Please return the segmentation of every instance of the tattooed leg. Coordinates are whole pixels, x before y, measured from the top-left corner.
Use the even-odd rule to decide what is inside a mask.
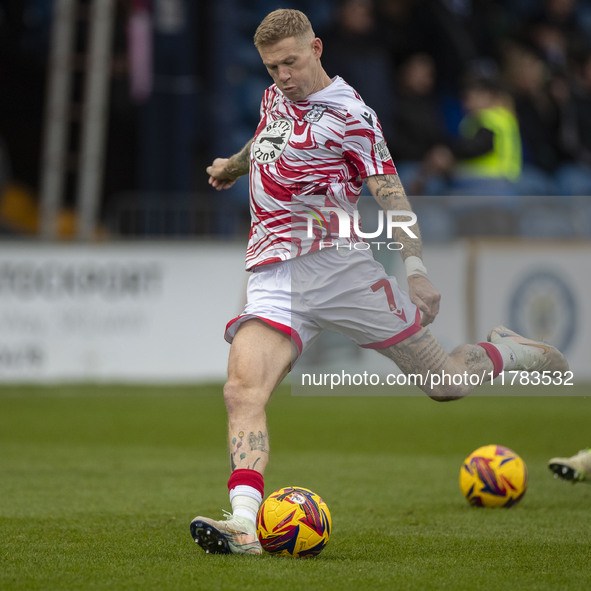
[[[412,374],[421,376],[415,383],[432,398],[439,401],[448,401],[464,397],[474,389],[476,380],[470,380],[470,376],[475,375],[486,380],[494,368],[491,360],[484,349],[477,345],[463,345],[456,348],[448,355],[428,329],[424,328],[401,343],[379,351],[396,363],[400,370],[407,375]],[[454,383],[451,377],[460,373],[463,377]]]
[[[287,335],[261,321],[253,319],[244,323],[237,332],[231,347],[228,368],[228,379],[224,388],[224,399],[228,413],[228,433],[230,458],[232,470],[241,469],[253,469],[263,474],[269,459],[269,439],[266,421],[265,407],[273,392],[288,372],[293,354],[291,340]]]
[[[262,473],[268,461],[269,448],[268,435],[266,431],[259,430],[257,434],[252,431],[247,434],[242,430],[238,431],[237,436],[232,436],[232,432],[236,430],[230,426],[229,433],[231,438],[230,443],[230,458],[232,471],[238,468],[243,468],[256,470]]]

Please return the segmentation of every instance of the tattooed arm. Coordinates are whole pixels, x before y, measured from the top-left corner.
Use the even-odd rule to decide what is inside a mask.
[[[390,211],[412,210],[404,189],[398,175],[375,175],[367,178],[366,183],[370,191],[380,206],[385,212]],[[404,260],[410,256],[416,256],[422,259],[422,244],[419,226],[416,223],[408,228],[418,237],[413,239],[406,233],[404,229],[397,227],[393,228],[393,233],[392,238],[403,245],[403,249],[400,252]],[[408,217],[394,217],[395,220],[407,221]]]
[[[216,158],[211,165],[207,167],[206,171],[209,176],[209,183],[217,190],[227,189],[231,187],[240,176],[248,174],[250,162],[250,149],[253,140],[250,140],[240,151],[229,158]]]
[[[375,175],[367,178],[366,183],[373,196],[385,212],[405,210],[412,211],[411,207],[399,177],[395,175]],[[408,277],[409,293],[411,299],[422,313],[421,323],[424,327],[433,321],[439,310],[440,294],[426,276],[411,273]],[[415,234],[416,238],[409,236],[405,229],[397,227],[393,228],[392,238],[404,246],[401,251],[403,261],[412,256],[422,259],[422,243],[419,227],[417,223],[407,228]],[[408,221],[408,217],[402,216],[398,217],[394,216],[394,220]]]

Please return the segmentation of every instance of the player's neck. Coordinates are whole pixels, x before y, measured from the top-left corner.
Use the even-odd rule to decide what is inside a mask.
[[[328,75],[321,67],[318,78],[310,94],[314,94],[328,87],[333,81]]]

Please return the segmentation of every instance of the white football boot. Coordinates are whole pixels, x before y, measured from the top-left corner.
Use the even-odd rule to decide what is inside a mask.
[[[498,326],[490,331],[486,340],[497,345],[504,344],[511,350],[514,369],[518,370],[533,371],[557,371],[564,372],[568,371],[569,367],[565,357],[556,347],[545,343],[528,339],[509,329],[502,326]]]
[[[198,516],[191,522],[190,527],[191,534],[194,539],[207,553],[218,554],[244,554],[261,555],[262,547],[258,539],[255,525],[251,520],[225,512],[225,520],[214,520],[209,518]]]
[[[554,474],[554,478],[561,478],[566,481],[579,482],[586,482],[591,484],[591,449],[584,449],[573,456],[568,458],[560,457],[550,459],[548,463],[548,467]]]

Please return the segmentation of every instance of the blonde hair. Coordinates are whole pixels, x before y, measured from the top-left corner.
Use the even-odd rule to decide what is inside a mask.
[[[309,38],[311,41],[315,36],[311,24],[307,16],[302,11],[291,9],[278,9],[268,14],[259,25],[254,35],[254,43],[257,48],[276,43],[290,37],[299,38]]]

